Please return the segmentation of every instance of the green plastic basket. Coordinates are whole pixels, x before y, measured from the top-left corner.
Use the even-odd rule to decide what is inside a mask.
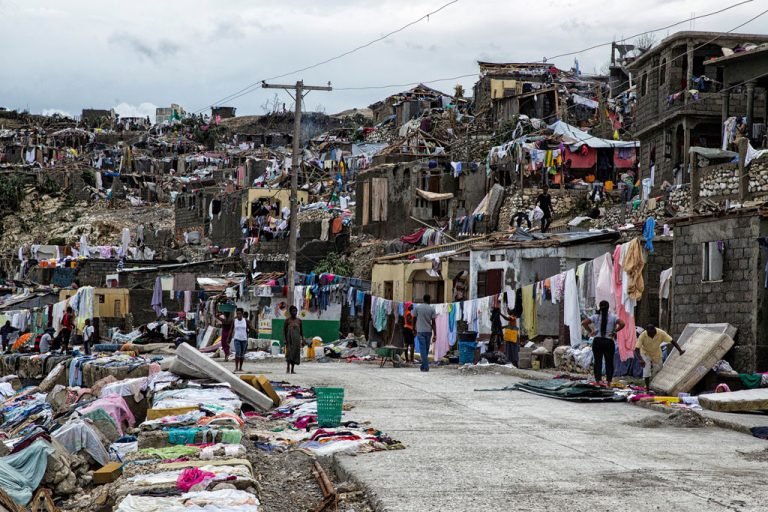
[[[317,403],[317,413],[318,423],[320,427],[337,427],[341,422],[343,402],[344,400],[344,388],[315,388]]]

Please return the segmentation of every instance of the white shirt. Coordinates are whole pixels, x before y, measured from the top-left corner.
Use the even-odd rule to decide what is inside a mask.
[[[233,340],[241,340],[248,341],[248,327],[247,322],[245,318],[239,320],[235,317],[234,324],[234,329]]]
[[[286,206],[287,207],[283,207],[281,211],[283,218],[284,219],[288,219],[290,216],[290,208]]]
[[[39,348],[41,353],[47,353],[50,349],[50,343],[52,339],[51,335],[49,333],[45,333],[41,336]]]
[[[91,325],[87,326],[83,329],[83,337],[84,341],[88,341],[90,342],[93,336],[94,332],[94,327]]]
[[[343,209],[347,209],[348,207],[349,200],[349,196],[345,195],[341,195],[339,199],[340,203],[340,207]]]

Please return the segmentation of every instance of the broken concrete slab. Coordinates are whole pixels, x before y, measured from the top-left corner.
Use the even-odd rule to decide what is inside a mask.
[[[736,412],[759,411],[768,410],[768,388],[753,389],[730,392],[703,394],[699,396],[699,402],[701,406],[712,411],[727,412]]]
[[[690,391],[733,346],[734,341],[728,334],[715,332],[704,328],[697,328],[690,336],[684,346],[685,353],[681,356],[676,350],[668,357],[662,369],[651,382],[651,387],[656,391],[667,396],[676,396],[681,393]]]
[[[246,402],[253,406],[263,410],[268,410],[273,407],[273,400],[247,383],[241,380],[224,367],[216,362],[210,359],[189,345],[185,344],[181,344],[177,349],[177,360],[195,370],[203,373],[208,377],[219,382],[228,383],[231,387],[232,391],[236,393]]]

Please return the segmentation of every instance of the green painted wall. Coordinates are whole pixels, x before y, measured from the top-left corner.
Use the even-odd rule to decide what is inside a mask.
[[[316,336],[320,336],[325,343],[329,342],[339,340],[340,321],[334,320],[303,320],[303,328],[305,338],[310,339]],[[283,344],[283,332],[285,320],[281,319],[272,319],[272,336],[260,334],[260,338],[273,339],[280,340]]]

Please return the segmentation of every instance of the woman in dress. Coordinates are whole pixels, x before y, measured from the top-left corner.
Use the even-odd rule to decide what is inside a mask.
[[[286,369],[286,373],[295,374],[295,365],[300,364],[302,342],[304,337],[302,321],[297,317],[298,309],[294,306],[290,306],[289,311],[290,317],[285,322],[284,326],[285,356],[287,365]]]

